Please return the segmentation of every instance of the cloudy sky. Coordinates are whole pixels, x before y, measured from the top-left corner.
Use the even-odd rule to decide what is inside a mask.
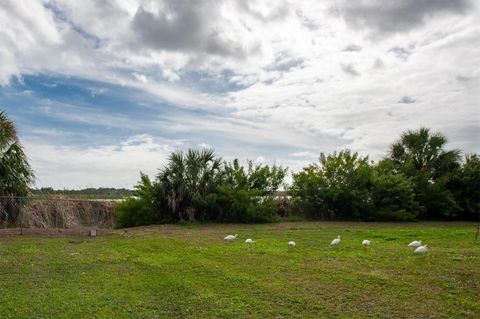
[[[268,163],[279,163],[295,171],[317,158],[319,153],[348,148],[377,159],[385,155],[388,147],[404,130],[427,126],[448,136],[451,147],[459,148],[465,153],[480,151],[480,10],[477,0],[284,0],[22,0],[1,0],[0,5],[0,106],[16,123],[22,141],[38,177],[37,186],[77,188],[106,186],[129,187],[135,184],[140,170],[153,176],[171,151],[193,147],[213,147],[219,155],[227,159],[236,157]]]

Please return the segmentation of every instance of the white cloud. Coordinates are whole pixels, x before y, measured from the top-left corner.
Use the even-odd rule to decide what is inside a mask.
[[[98,187],[106,186],[131,188],[138,179],[140,171],[153,177],[157,174],[157,170],[165,163],[169,154],[182,144],[178,141],[159,140],[149,135],[140,135],[131,137],[117,144],[99,146],[95,147],[83,148],[72,146],[60,146],[37,140],[25,140],[23,144],[32,163],[37,179],[37,187],[48,186],[60,189],[67,188]]]
[[[379,158],[403,130],[426,126],[445,133],[451,140],[451,145],[469,152],[479,152],[480,94],[480,13],[478,3],[466,0],[444,1],[427,0],[385,4],[379,0],[346,1],[304,1],[238,0],[222,1],[126,0],[86,1],[64,0],[21,1],[5,0],[0,3],[0,85],[7,85],[12,77],[38,73],[57,74],[88,79],[141,90],[147,93],[142,99],[165,101],[182,108],[206,111],[206,115],[176,115],[161,117],[154,113],[143,125],[152,130],[159,127],[179,135],[188,133],[199,137],[199,142],[215,145],[217,141],[205,140],[208,135],[227,144],[236,142],[249,143],[258,149],[254,156],[265,154],[261,148],[266,146],[286,152],[277,159],[296,167],[323,152],[347,148]],[[56,120],[108,127],[137,129],[140,121],[120,113],[98,111],[95,115],[75,105],[45,103],[39,112]],[[140,150],[132,140],[117,148],[102,147],[85,150],[84,161],[91,160],[102,168],[111,158],[93,155],[105,151],[123,164],[125,154],[131,154],[141,165],[142,159],[133,154],[150,154],[147,147],[155,147],[156,141],[142,140]],[[74,157],[83,150],[29,143],[30,154],[37,153],[42,145],[60,158]],[[91,95],[105,94],[92,88]],[[145,167],[151,165],[146,156]],[[46,159],[36,158],[41,164]],[[42,135],[54,134],[53,130]]]

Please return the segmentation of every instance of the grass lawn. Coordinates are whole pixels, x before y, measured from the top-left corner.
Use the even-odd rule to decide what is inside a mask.
[[[68,237],[0,237],[0,318],[320,318],[324,317],[355,318],[375,317],[388,318],[480,318],[480,243],[474,244],[475,225],[466,223],[426,223],[404,224],[299,222],[262,225],[157,226],[119,231],[107,236],[94,238]],[[426,255],[415,255],[406,244],[415,239],[422,240],[432,248]],[[229,244],[223,243],[223,236],[239,233],[239,239]],[[339,247],[331,248],[328,243],[339,234],[343,237]],[[244,242],[247,237],[258,241],[250,252]],[[289,251],[286,245],[290,239],[296,241],[297,249]],[[362,239],[371,239],[371,247],[360,246]]]

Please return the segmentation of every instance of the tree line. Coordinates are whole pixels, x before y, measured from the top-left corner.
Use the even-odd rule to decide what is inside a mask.
[[[214,154],[213,150],[207,149],[200,150],[189,150],[185,153],[181,152],[175,152],[170,155],[168,162],[160,171],[153,181],[146,175],[141,174],[141,179],[135,188],[133,197],[127,199],[117,207],[117,226],[121,227],[184,221],[191,221],[242,222],[246,223],[269,222],[278,220],[278,205],[274,198],[274,192],[278,190],[285,178],[288,170],[279,166],[257,165],[249,160],[246,166],[240,165],[238,158],[231,162],[225,162]]]
[[[119,205],[118,226],[128,226],[181,221],[254,222],[271,222],[279,219],[279,215],[292,214],[314,219],[337,220],[401,221],[418,220],[480,220],[480,158],[476,153],[462,157],[458,149],[446,150],[447,138],[439,133],[432,133],[427,127],[418,130],[405,132],[390,148],[388,156],[376,162],[349,150],[344,150],[327,155],[321,152],[318,162],[309,165],[299,172],[293,174],[293,183],[286,187],[289,197],[288,203],[279,200],[273,195],[284,183],[288,170],[280,166],[255,165],[250,160],[244,168],[237,159],[232,162],[226,162],[215,156],[212,150],[190,150],[186,153],[178,152],[171,154],[168,162],[152,182],[148,176],[143,175],[134,192],[136,196]]]

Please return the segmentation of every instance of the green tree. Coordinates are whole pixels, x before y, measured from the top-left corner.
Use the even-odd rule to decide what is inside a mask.
[[[293,182],[290,192],[296,205],[310,217],[323,218],[363,218],[372,208],[372,203],[369,191],[371,180],[372,168],[367,157],[361,157],[356,153],[352,153],[348,150],[344,150],[327,156],[321,152],[318,164],[311,165],[293,176]]]
[[[391,146],[389,159],[392,163],[395,172],[400,172],[411,179],[413,184],[416,195],[416,200],[423,208],[425,215],[422,217],[433,218],[451,218],[456,216],[460,210],[451,191],[447,188],[450,178],[460,169],[460,151],[455,149],[453,150],[444,150],[448,138],[439,133],[431,133],[429,129],[421,127],[418,131],[408,131],[402,134],[399,140]]]
[[[225,174],[223,184],[219,186],[217,199],[219,207],[219,215],[217,219],[231,222],[235,221],[246,222],[269,222],[278,220],[277,205],[272,195],[282,184],[287,173],[287,169],[280,166],[256,165],[251,161],[248,161],[246,168],[240,164],[237,158],[231,163],[225,163]]]
[[[133,196],[127,198],[122,202],[119,203],[116,208],[116,227],[120,228],[127,227],[132,227],[159,223],[160,219],[157,213],[158,211],[154,201],[155,196],[154,185],[147,175],[140,173],[141,177],[138,183],[134,188]]]
[[[401,173],[394,174],[389,171],[384,169],[380,166],[376,166],[373,172],[371,182],[371,194],[373,210],[364,218],[374,220],[415,220],[418,216],[418,204],[415,200],[415,193],[412,184],[408,178]]]
[[[34,181],[34,175],[27,158],[17,136],[17,132],[13,123],[4,112],[0,112],[0,195],[3,196],[7,195],[24,196],[28,195],[30,192],[30,187]]]
[[[208,201],[212,200],[210,195],[216,192],[218,185],[222,182],[224,173],[222,160],[216,157],[213,151],[209,149],[195,150],[190,149],[186,153],[180,152],[175,152],[170,155],[167,165],[158,174],[156,182],[161,185],[169,208],[174,215],[180,220],[185,220],[204,219],[205,212],[201,209],[209,206]]]
[[[470,154],[472,155],[467,155],[461,169],[450,181],[448,186],[454,193],[456,200],[462,209],[462,213],[461,218],[467,220],[480,220],[480,156],[477,154]]]

